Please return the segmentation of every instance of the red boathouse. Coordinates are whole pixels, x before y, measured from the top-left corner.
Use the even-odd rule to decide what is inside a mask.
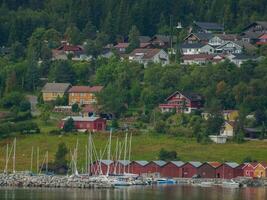
[[[182,167],[185,163],[181,161],[171,161],[167,163],[163,166],[162,167],[161,172],[161,176],[164,177],[182,177]]]
[[[198,174],[198,167],[202,165],[202,163],[200,162],[191,162],[193,161],[185,163],[182,167],[182,177],[185,178],[192,178],[193,176]]]
[[[161,171],[161,167],[166,164],[166,162],[161,160],[157,160],[159,161],[150,161],[145,167],[145,172],[148,173],[159,173],[160,175]]]
[[[146,173],[146,168],[145,166],[149,163],[146,161],[132,161],[130,164],[130,171],[128,172],[135,174],[141,175],[145,173]]]
[[[242,176],[242,168],[238,167],[241,166],[237,163],[233,162],[226,162],[224,163],[220,166],[217,168],[216,169],[216,178],[229,179],[236,178],[234,177]]]

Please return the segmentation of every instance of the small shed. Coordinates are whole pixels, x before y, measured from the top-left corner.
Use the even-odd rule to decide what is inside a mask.
[[[224,163],[217,168],[216,169],[216,178],[229,179],[236,178],[234,177],[241,176],[242,174],[242,169],[241,171],[239,167],[240,174],[239,172],[238,174],[238,167],[241,166],[237,163],[233,162],[226,162]]]
[[[267,165],[267,163],[261,162],[262,163],[258,163],[258,164],[255,168],[254,173],[254,177],[263,178],[261,177],[266,177]]]
[[[258,164],[259,163],[253,162],[255,163],[245,163],[242,169],[243,169],[243,176],[248,177],[252,177],[252,178],[254,177],[254,173],[255,169]]]
[[[218,168],[221,164],[222,163],[214,162],[206,162],[202,164],[198,169],[198,173],[201,177],[202,178],[216,178],[216,173],[215,173],[217,166]]]
[[[157,173],[161,174],[161,170],[162,166],[163,166],[167,163],[166,162],[161,160],[156,160],[158,161],[150,161],[145,167],[146,174],[147,173]]]
[[[182,166],[182,177],[185,178],[192,178],[193,176],[198,174],[198,167],[202,165],[202,163],[201,162],[191,161],[186,163]]]
[[[141,160],[137,161],[132,161],[130,164],[130,170],[129,172],[134,174],[143,175],[141,174],[146,173],[146,171],[145,167],[148,163],[149,162],[144,160]]]
[[[182,167],[185,163],[181,161],[171,161],[167,163],[162,167],[161,172],[161,176],[166,177],[182,177]]]
[[[97,175],[101,174],[106,175],[108,171],[108,166],[109,168],[109,175],[113,170],[113,164],[114,164],[112,160],[98,160],[100,161],[95,161],[90,167],[91,174],[96,175]]]

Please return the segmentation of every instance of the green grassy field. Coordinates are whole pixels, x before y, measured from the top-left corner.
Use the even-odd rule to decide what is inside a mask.
[[[214,144],[204,145],[196,143],[195,141],[191,139],[170,137],[172,136],[157,135],[150,133],[133,136],[132,145],[132,159],[149,160],[153,160],[158,159],[158,153],[161,148],[164,148],[168,150],[175,150],[181,159],[185,161],[195,160],[202,161],[225,161],[223,160],[241,162],[245,157],[249,156],[256,160],[263,161],[263,160],[267,161],[267,142],[261,141],[251,141],[240,144],[231,143],[223,144]],[[36,154],[36,148],[40,147],[40,163],[44,156],[46,151],[48,151],[50,160],[52,160],[56,151],[59,142],[65,142],[69,149],[73,149],[78,139],[79,147],[78,155],[79,159],[78,164],[80,167],[85,166],[85,145],[87,141],[88,135],[82,133],[78,134],[59,136],[52,136],[45,133],[23,136],[17,136],[17,157],[16,162],[17,170],[25,170],[30,169],[31,151],[33,146]],[[5,158],[6,143],[12,143],[12,138],[8,139],[0,140],[0,170],[4,170]],[[108,139],[108,134],[94,134],[93,136],[95,144],[98,150],[103,149]],[[124,137],[120,134],[113,134],[113,152],[115,149],[115,145],[117,136],[122,141]],[[34,165],[36,169],[36,155],[34,158]],[[12,162],[10,161],[9,167],[11,170]]]

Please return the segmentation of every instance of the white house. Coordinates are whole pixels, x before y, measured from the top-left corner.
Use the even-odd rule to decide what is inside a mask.
[[[169,64],[169,57],[167,53],[162,49],[152,48],[154,49],[144,49],[140,48],[133,50],[129,55],[129,61],[135,61],[139,63],[144,64],[146,67],[149,62],[156,63],[160,63],[164,66],[168,64]]]
[[[183,55],[187,55],[204,54],[213,54],[215,49],[211,46],[209,44],[197,43],[185,43],[180,46],[182,56]]]

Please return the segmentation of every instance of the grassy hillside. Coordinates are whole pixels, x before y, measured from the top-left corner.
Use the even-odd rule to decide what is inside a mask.
[[[150,133],[148,134],[144,134],[133,136],[132,147],[132,159],[152,160],[157,159],[158,152],[162,148],[169,150],[176,150],[180,158],[185,161],[193,160],[206,161],[222,161],[224,160],[241,162],[244,157],[250,156],[254,159],[261,160],[267,160],[267,142],[261,141],[250,141],[243,144],[228,143],[221,145],[216,144],[202,145],[197,143],[193,140],[182,138],[175,138],[170,136],[156,135]],[[84,164],[85,152],[85,146],[88,136],[85,134],[77,134],[62,136],[53,136],[43,133],[43,134],[27,136],[21,136],[17,137],[17,170],[25,170],[30,169],[31,151],[32,145],[36,149],[37,145],[40,149],[40,163],[48,149],[50,160],[52,160],[56,151],[58,143],[62,141],[66,143],[69,148],[73,149],[78,138],[79,144],[79,163],[80,168],[86,164]],[[108,134],[96,134],[93,136],[97,149],[104,148],[108,138]],[[12,143],[12,139],[0,140],[0,166],[1,172],[4,168],[5,156],[5,146],[7,142]],[[114,134],[113,145],[113,151],[114,149],[116,138],[119,137],[123,141],[123,135]],[[34,168],[36,168],[36,156],[34,159]],[[10,170],[12,165],[10,161]]]

